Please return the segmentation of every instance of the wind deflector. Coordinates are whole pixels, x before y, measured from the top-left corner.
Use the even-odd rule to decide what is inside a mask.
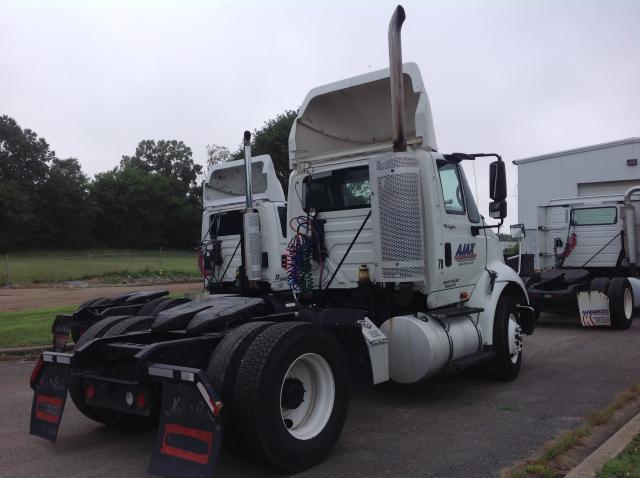
[[[246,191],[245,165],[244,160],[236,160],[218,164],[210,168],[204,183],[204,198],[203,203],[204,207],[221,206],[236,204],[244,204],[246,200],[245,189]],[[285,201],[284,193],[276,175],[272,160],[269,155],[259,155],[251,158],[253,200]]]
[[[378,145],[391,147],[393,139],[389,69],[387,68],[316,88],[309,92],[294,123],[289,139],[290,167],[295,168],[298,161],[312,161],[316,158],[333,153],[340,153],[359,148]],[[404,63],[403,68],[403,75],[405,106],[405,133],[408,141],[418,138],[425,149],[436,150],[435,136],[429,102],[419,69],[414,63]]]

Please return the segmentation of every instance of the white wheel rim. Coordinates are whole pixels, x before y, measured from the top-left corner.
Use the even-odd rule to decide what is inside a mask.
[[[514,314],[510,314],[509,318],[508,327],[508,331],[509,349],[511,362],[515,364],[518,360],[520,354],[522,350],[522,330],[517,322]]]
[[[281,385],[280,400],[281,417],[286,428],[291,435],[300,440],[308,440],[313,438],[321,432],[329,421],[333,408],[335,396],[335,383],[331,368],[326,360],[321,356],[315,353],[308,353],[300,356],[292,363],[287,372]],[[282,404],[283,394],[288,379],[301,382],[304,392],[302,402],[294,408],[287,408]]]
[[[623,300],[624,310],[625,316],[628,320],[631,319],[633,311],[633,298],[631,290],[627,287],[624,292]]]

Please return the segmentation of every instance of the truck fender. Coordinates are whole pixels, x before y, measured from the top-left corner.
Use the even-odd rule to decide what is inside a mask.
[[[530,304],[526,290],[522,281],[515,271],[500,261],[493,261],[488,263],[485,271],[483,271],[472,293],[467,305],[484,309],[479,315],[479,323],[482,333],[484,345],[493,345],[493,324],[497,305],[500,298],[503,294],[508,294],[514,296],[517,300],[519,305],[526,309]],[[532,332],[532,325],[527,324],[528,332]],[[520,312],[527,312],[530,317],[531,311],[526,310]],[[496,274],[493,280],[491,272]],[[528,323],[532,320],[528,318]]]
[[[366,349],[366,370],[359,369],[356,373],[368,375],[374,385],[385,382],[389,380],[388,348],[388,337],[359,309],[333,308],[318,310],[301,309],[298,313],[298,320],[317,324],[330,329],[339,341],[351,365],[362,362],[358,360],[350,360],[349,357],[353,355],[363,355]],[[362,354],[357,350],[362,349]]]

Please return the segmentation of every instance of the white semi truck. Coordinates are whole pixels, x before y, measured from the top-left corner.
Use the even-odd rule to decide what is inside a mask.
[[[618,329],[628,329],[632,324],[635,306],[639,303],[640,285],[638,278],[638,266],[640,259],[637,242],[640,232],[640,186],[630,188],[624,195],[609,195],[555,199],[538,208],[538,218],[537,245],[541,272],[533,274],[527,281],[528,290],[533,306],[538,314],[543,310],[570,310],[579,311],[581,325],[586,326],[608,326]]]
[[[518,274],[504,264],[496,235],[491,231],[506,217],[506,180],[504,164],[498,154],[443,154],[437,150],[429,100],[417,65],[401,61],[400,33],[405,11],[398,6],[389,26],[390,67],[313,89],[304,100],[289,137],[291,173],[288,194],[287,243],[281,258],[290,291],[277,291],[262,284],[273,280],[264,274],[260,235],[281,227],[281,221],[261,215],[252,194],[254,181],[249,134],[245,133],[245,211],[242,218],[241,264],[238,271],[241,294],[215,294],[161,311],[144,330],[131,333],[110,333],[110,324],[96,323],[80,338],[73,353],[44,352],[32,373],[33,401],[30,433],[55,441],[67,393],[87,417],[109,425],[158,428],[149,472],[164,476],[212,477],[224,428],[231,430],[240,448],[252,458],[290,472],[301,471],[323,461],[338,440],[346,418],[351,383],[365,381],[372,385],[393,381],[406,384],[471,367],[480,367],[500,380],[514,380],[520,372],[525,335],[533,332],[535,317]],[[490,213],[499,223],[491,224],[480,216],[460,162],[492,156]]]
[[[224,291],[237,291],[238,268],[242,266],[241,251],[242,241],[243,217],[246,207],[245,165],[243,160],[237,160],[220,163],[211,167],[208,171],[203,186],[203,203],[202,238],[199,256],[200,269],[205,281],[205,288],[212,293]],[[282,266],[281,255],[287,245],[287,209],[284,194],[277,178],[272,160],[267,154],[251,158],[253,208],[257,211],[260,224],[266,226],[260,228],[260,277],[257,282],[263,291],[288,291],[287,276]]]

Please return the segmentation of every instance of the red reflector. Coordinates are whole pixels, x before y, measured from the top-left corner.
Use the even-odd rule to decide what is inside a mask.
[[[162,446],[161,453],[197,463],[204,465],[208,463],[213,440],[213,433],[203,430],[187,427],[172,423],[167,423],[165,427]],[[169,444],[181,436],[189,438],[197,442],[201,442],[205,449],[201,451],[191,451]]]
[[[95,398],[96,392],[95,388],[92,384],[88,384],[85,388],[85,398],[88,400],[92,400]]]
[[[30,376],[30,383],[32,387],[35,383],[38,377],[43,366],[43,361],[41,357],[37,359],[37,361],[35,366]]]
[[[57,424],[60,418],[62,411],[62,405],[63,401],[62,398],[44,395],[37,395],[36,404],[35,417],[42,420],[55,424]]]
[[[136,397],[136,403],[139,409],[145,409],[147,405],[147,401],[146,396],[143,392],[139,392]]]

